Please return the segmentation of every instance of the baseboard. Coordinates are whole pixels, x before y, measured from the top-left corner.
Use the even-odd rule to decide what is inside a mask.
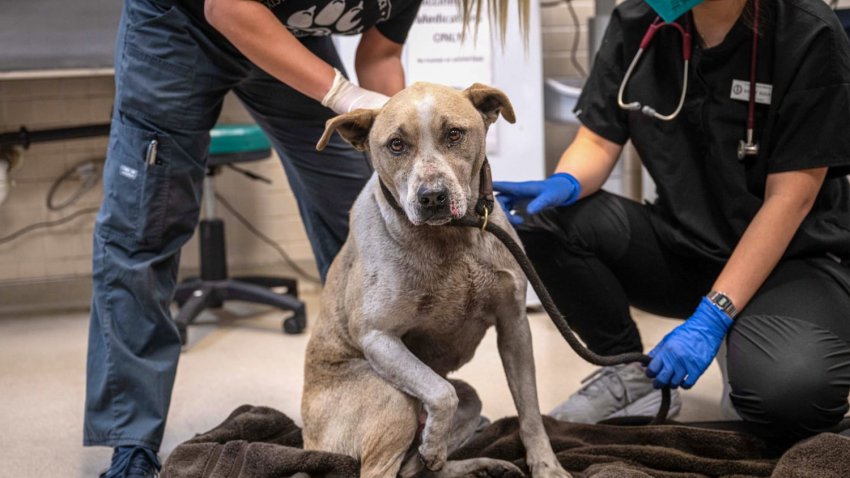
[[[0,318],[60,313],[84,312],[89,310],[92,291],[91,276],[65,276],[53,278],[0,282]],[[318,291],[320,286],[297,276],[292,269],[282,263],[260,266],[244,266],[231,271],[230,275],[278,275],[299,278],[299,289],[303,292]],[[312,261],[298,261],[298,265],[315,277],[317,275],[315,265]],[[187,269],[181,270],[180,277],[198,276],[198,270]]]

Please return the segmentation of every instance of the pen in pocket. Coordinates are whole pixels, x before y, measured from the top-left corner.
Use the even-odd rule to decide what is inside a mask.
[[[147,167],[157,163],[157,153],[158,141],[155,139],[151,140],[148,146],[145,159]]]

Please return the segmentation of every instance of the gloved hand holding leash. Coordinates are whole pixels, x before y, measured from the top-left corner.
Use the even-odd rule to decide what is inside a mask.
[[[691,388],[708,367],[716,355],[727,332],[733,323],[733,319],[711,302],[707,297],[703,297],[695,312],[691,317],[668,334],[664,338],[648,355],[653,358],[647,369],[647,376],[654,378],[653,385],[657,388],[668,386],[675,388],[681,386],[685,389]]]

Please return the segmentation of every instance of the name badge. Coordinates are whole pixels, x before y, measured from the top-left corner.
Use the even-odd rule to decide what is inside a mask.
[[[749,102],[750,88],[749,81],[737,80],[733,80],[731,90],[730,98],[734,100],[745,101]],[[756,103],[767,105],[771,105],[772,93],[772,85],[760,83],[756,83],[756,92],[755,99]]]

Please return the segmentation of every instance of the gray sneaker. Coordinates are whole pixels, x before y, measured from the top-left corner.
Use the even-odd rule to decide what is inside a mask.
[[[583,387],[564,402],[553,409],[549,414],[556,419],[577,423],[595,423],[610,418],[630,416],[656,416],[661,402],[661,391],[653,388],[651,379],[646,376],[643,367],[638,363],[602,367],[583,380]],[[668,413],[669,419],[677,415],[681,408],[681,399],[677,390],[672,390],[670,409]]]

